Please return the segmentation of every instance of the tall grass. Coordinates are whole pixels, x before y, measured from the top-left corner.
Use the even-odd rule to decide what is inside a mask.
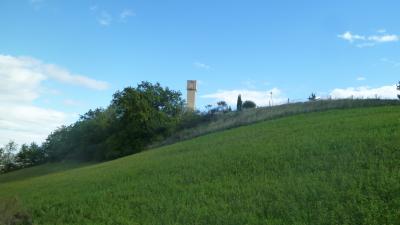
[[[339,99],[337,100],[322,100],[305,102],[301,102],[281,105],[270,107],[261,107],[254,109],[250,109],[239,112],[232,112],[216,115],[210,122],[206,122],[194,127],[182,130],[163,141],[152,145],[149,148],[170,144],[200,136],[202,135],[237,127],[251,124],[262,121],[279,118],[291,115],[295,115],[304,113],[325,111],[333,109],[343,109],[367,107],[371,107],[395,105],[400,105],[400,101],[396,100],[366,99]]]
[[[17,196],[32,218],[34,224],[46,225],[63,224],[96,224],[185,225],[189,224],[204,225],[214,224],[239,225],[243,224],[254,225],[264,224],[271,225],[293,224],[298,225],[329,225],[333,224],[348,225],[397,225],[400,221],[400,106],[385,106],[343,110],[336,110],[292,116],[219,132],[108,162],[41,176],[21,178],[19,174],[12,172],[18,179],[8,178],[6,182],[0,182],[0,199]]]

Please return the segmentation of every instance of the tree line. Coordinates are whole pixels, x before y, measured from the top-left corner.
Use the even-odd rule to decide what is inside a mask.
[[[146,147],[155,142],[161,141],[175,132],[192,127],[204,122],[209,121],[219,114],[233,111],[225,101],[218,102],[216,106],[209,105],[206,112],[186,110],[181,92],[162,87],[159,83],[142,82],[135,87],[128,87],[115,93],[110,104],[107,108],[99,108],[89,111],[83,115],[74,124],[59,127],[51,133],[41,145],[35,143],[24,144],[18,148],[17,144],[12,141],[0,149],[0,173],[50,162],[69,160],[92,161],[102,161],[114,159],[143,151]],[[238,110],[255,107],[254,103],[244,103],[239,106]]]

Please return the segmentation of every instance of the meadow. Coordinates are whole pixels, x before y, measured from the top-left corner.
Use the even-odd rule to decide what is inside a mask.
[[[45,165],[38,168],[30,168],[0,176],[0,199],[17,199],[21,210],[30,216],[34,224],[186,224],[316,224],[365,224],[400,224],[400,106],[380,106],[348,109],[338,109],[287,116],[210,134],[154,149],[105,163],[86,165],[47,172],[55,165]],[[47,174],[40,175],[40,169]]]

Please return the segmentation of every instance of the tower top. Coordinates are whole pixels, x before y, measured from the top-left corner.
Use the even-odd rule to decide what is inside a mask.
[[[197,89],[197,81],[195,80],[188,80],[187,83],[187,90],[196,91]]]

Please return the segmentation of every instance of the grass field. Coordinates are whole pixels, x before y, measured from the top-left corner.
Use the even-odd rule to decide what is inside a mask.
[[[109,162],[47,173],[51,165],[28,169],[0,176],[0,199],[17,198],[23,208],[32,218],[35,224],[186,224],[350,224],[400,224],[400,106],[382,106],[377,107],[340,110],[303,114],[263,122],[207,135]],[[39,176],[41,170],[48,174]]]

